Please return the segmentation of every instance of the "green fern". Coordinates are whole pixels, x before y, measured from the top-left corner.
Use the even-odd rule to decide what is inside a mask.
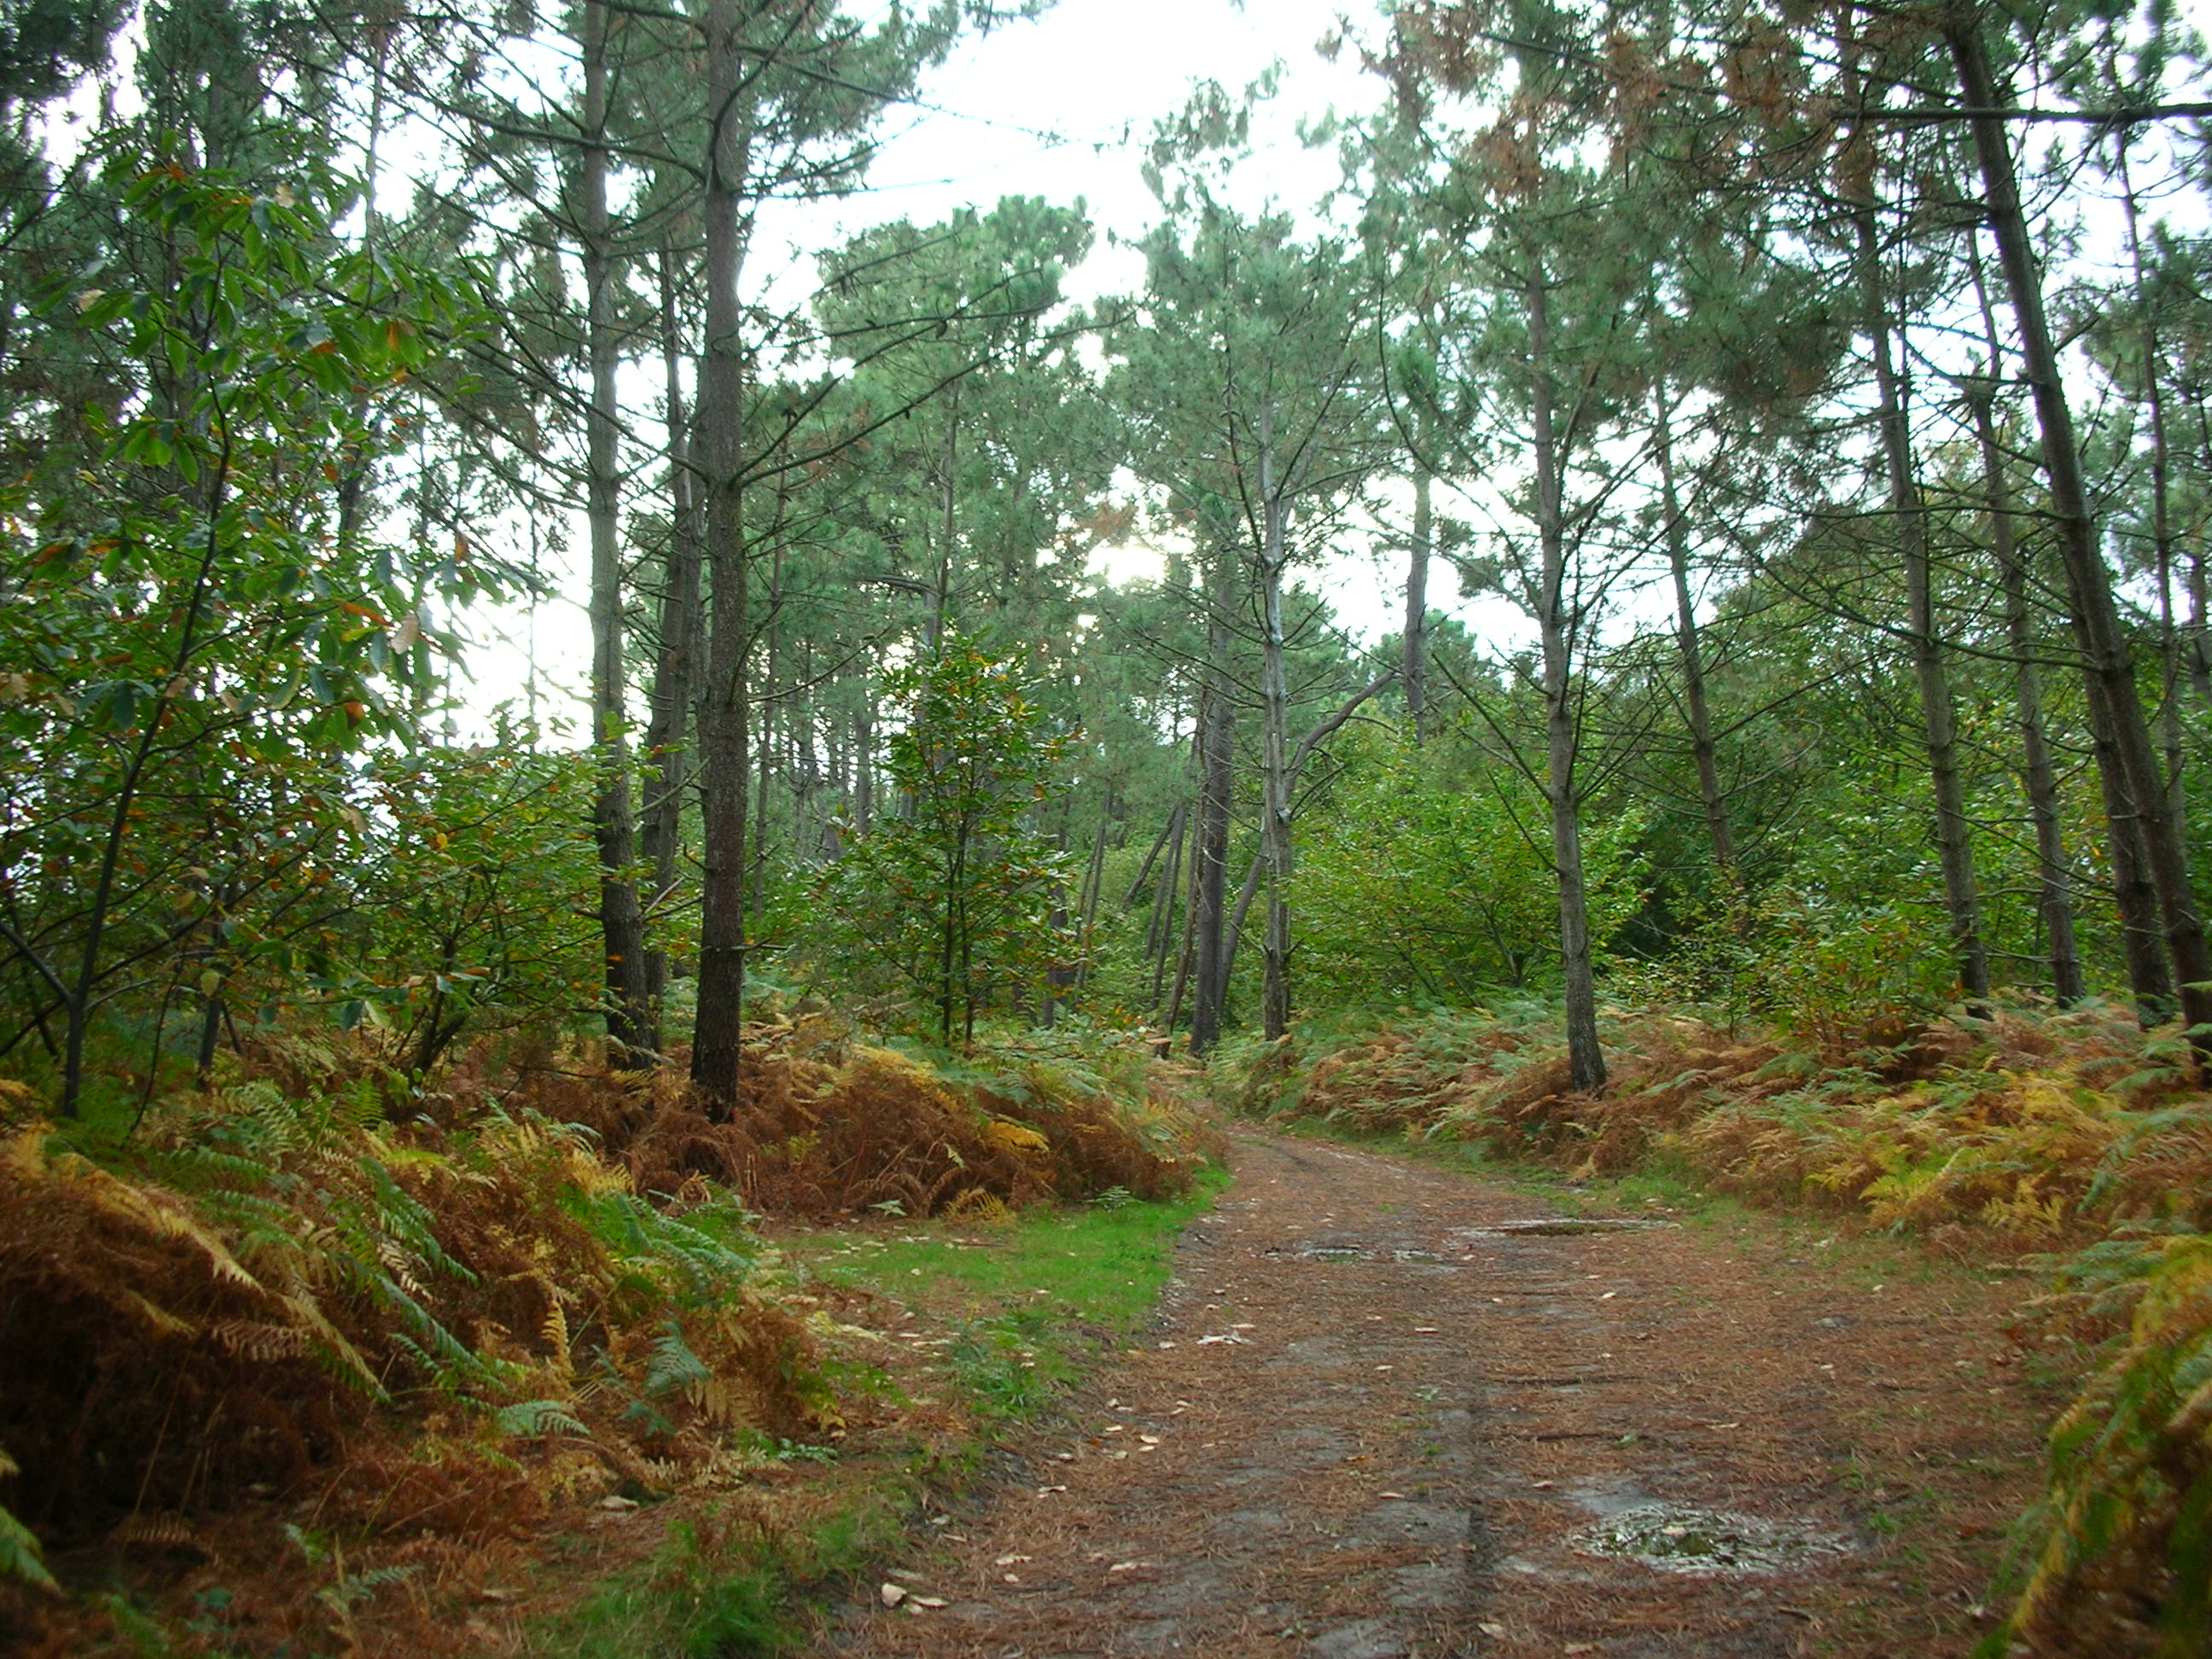
[[[550,1400],[531,1400],[501,1407],[494,1413],[494,1425],[501,1436],[513,1438],[536,1438],[555,1434],[587,1438],[589,1431],[563,1401]]]
[[[647,1395],[656,1396],[710,1382],[713,1373],[688,1344],[680,1323],[672,1317],[666,1322],[662,1335],[655,1340],[645,1383]]]
[[[59,1587],[45,1565],[41,1547],[33,1534],[5,1507],[0,1505],[0,1579],[14,1578],[57,1594]],[[0,1480],[19,1474],[20,1468],[3,1449],[0,1449]]]

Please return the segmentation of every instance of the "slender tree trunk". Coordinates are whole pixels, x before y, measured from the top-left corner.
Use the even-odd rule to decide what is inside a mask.
[[[701,601],[702,558],[695,505],[694,466],[682,381],[682,348],[672,250],[663,243],[659,265],[670,487],[670,541],[659,612],[659,644],[645,743],[655,780],[647,792],[641,826],[641,851],[653,870],[654,906],[667,902],[678,885],[683,803],[687,782],[690,716],[697,694],[697,637]],[[647,951],[647,991],[656,1005],[665,991],[668,969],[665,951],[656,948]]]
[[[2175,1006],[2170,957],[2163,939],[2163,924],[2156,885],[2150,874],[2150,855],[2143,819],[2128,791],[2106,687],[2085,665],[2082,677],[2093,746],[2108,830],[2107,846],[2112,869],[2114,903],[2121,927],[2123,955],[2141,1022],[2148,1028],[2172,1018]]]
[[[644,917],[636,883],[637,844],[630,790],[630,760],[625,727],[624,612],[619,538],[619,434],[617,382],[620,344],[614,307],[614,261],[607,191],[608,154],[604,143],[608,112],[607,7],[590,0],[584,10],[585,146],[580,161],[580,220],[592,393],[586,417],[587,507],[592,580],[590,613],[593,643],[591,702],[597,776],[592,823],[600,868],[599,906],[611,1060],[633,1068],[648,1062],[659,1047],[647,985]]]
[[[1547,733],[1547,787],[1558,896],[1565,1010],[1573,1087],[1587,1091],[1603,1088],[1608,1076],[1597,1032],[1594,969],[1580,833],[1576,768],[1577,744],[1572,654],[1578,617],[1571,614],[1566,594],[1566,556],[1548,343],[1548,297],[1546,275],[1538,268],[1528,280],[1526,294],[1533,389],[1532,419],[1540,566],[1534,608],[1540,629]]]
[[[1356,692],[1327,718],[1308,731],[1293,752],[1287,769],[1290,788],[1293,789],[1310,754],[1344,725],[1366,701],[1384,689],[1397,677],[1394,668]],[[1248,866],[1236,903],[1231,908],[1222,949],[1221,978],[1224,1018],[1227,1011],[1227,991],[1249,914],[1268,865],[1264,849]]]
[[[707,313],[700,386],[702,459],[707,496],[705,556],[713,592],[708,643],[708,680],[699,714],[702,851],[701,954],[691,1078],[709,1100],[726,1107],[735,1097],[741,1061],[746,946],[746,799],[749,743],[746,665],[750,648],[747,556],[743,516],[744,350],[738,290],[745,235],[738,198],[747,167],[739,103],[744,84],[737,0],[710,0],[708,15],[708,106],[712,120],[704,211]]]
[[[2014,661],[2015,698],[2022,745],[2022,777],[2038,850],[2039,902],[2050,953],[2054,996],[2062,1006],[2071,1006],[2086,997],[2063,837],[2060,797],[2046,734],[2035,633],[2028,592],[2028,564],[2016,533],[2016,517],[1995,416],[1995,390],[2003,357],[1978,250],[1970,237],[1966,251],[1989,354],[1989,385],[1967,391],[1982,462],[1984,495],[2003,600],[2008,640]],[[2151,959],[2162,963],[2162,956],[2154,949]]]
[[[2188,827],[2180,701],[2182,643],[2173,610],[2174,539],[2172,531],[2169,447],[2160,338],[2147,287],[2140,237],[2138,205],[2127,156],[2128,134],[2124,131],[2117,138],[2131,264],[2132,293],[2142,323],[2142,392],[2151,425],[2152,532],[2160,611],[2161,680],[2160,724],[2165,756],[2167,806],[2185,854]]]
[[[1662,485],[1662,507],[1676,613],[1676,635],[1683,676],[1685,708],[1714,869],[1733,912],[1740,909],[1743,890],[1725,794],[1721,781],[1707,699],[1700,639],[1689,580],[1686,519],[1680,503],[1671,439],[1672,413],[1663,380],[1655,389],[1655,441]]]
[[[1172,1034],[1176,1025],[1190,986],[1196,956],[1199,892],[1203,878],[1203,845],[1197,831],[1202,827],[1202,819],[1194,825],[1190,848],[1190,866],[1186,887],[1182,926],[1176,957],[1176,969],[1162,1024],[1164,1030]]]
[[[1287,732],[1289,698],[1281,594],[1288,554],[1289,497],[1278,474],[1271,404],[1262,403],[1256,432],[1262,538],[1258,570],[1262,623],[1262,769],[1261,856],[1266,873],[1267,908],[1263,941],[1263,1033],[1269,1042],[1287,1035],[1291,1002],[1290,978],[1291,931],[1288,889],[1292,853],[1291,840],[1291,787]]]
[[[1183,854],[1188,836],[1189,813],[1187,805],[1177,805],[1168,857],[1155,897],[1153,923],[1148,940],[1148,953],[1153,962],[1147,1008],[1157,1012],[1161,1008],[1167,962],[1176,939],[1176,899],[1182,879]]]
[[[1413,511],[1405,596],[1401,671],[1408,726],[1417,744],[1425,737],[1426,720],[1425,684],[1427,588],[1433,538],[1431,495],[1432,477],[1425,463],[1416,458],[1413,471]]]
[[[1179,804],[1171,812],[1147,853],[1120,907],[1125,911],[1132,908],[1144,889],[1160,855],[1178,827],[1182,809]]]
[[[1234,777],[1235,711],[1229,661],[1231,641],[1228,609],[1234,580],[1236,560],[1225,547],[1216,553],[1217,574],[1208,602],[1207,674],[1200,718],[1200,797],[1193,902],[1194,985],[1190,1051],[1196,1056],[1207,1053],[1218,1041],[1227,988],[1224,946],[1226,884]]]
[[[1938,632],[1925,510],[1914,471],[1904,393],[1893,355],[1894,323],[1883,286],[1875,209],[1871,199],[1856,204],[1853,212],[1863,326],[1870,342],[1877,391],[1877,421],[1887,473],[1889,507],[1895,524],[1905,580],[1911,648],[1918,685],[1924,744],[1936,809],[1936,835],[1953,952],[1959,981],[1970,1007],[1980,1012],[1989,994],[1989,969],[1981,930],[1970,830],[1957,755],[1954,710]]]
[[[2133,664],[2089,509],[2075,434],[2054,349],[2002,120],[1992,112],[1970,118],[1991,232],[1998,250],[2037,416],[2049,491],[2079,642],[2109,720],[2117,791],[2142,827],[2148,875],[2155,890],[2185,1024],[2194,1031],[2212,1027],[2212,957],[2177,826],[2173,823],[2136,684]],[[1946,20],[1946,33],[1968,109],[1989,112],[2000,106],[1977,20],[1956,12]],[[2209,1040],[2192,1038],[2202,1054]]]
[[[870,832],[874,806],[874,737],[875,694],[872,675],[865,676],[861,696],[855,717],[854,768],[854,819],[856,834],[864,836]]]
[[[2212,572],[2209,572],[2202,533],[2189,538],[2187,585],[2190,601],[2188,672],[2192,688],[2200,703],[2212,706],[2212,628],[2208,628],[2208,608],[2212,606]],[[2212,416],[2200,387],[2184,391],[2195,412],[2201,453],[2212,459]]]
[[[769,623],[761,631],[765,634],[766,660],[752,741],[757,774],[748,880],[751,910],[757,915],[765,906],[767,866],[770,848],[769,808],[777,740],[778,714],[789,718],[777,690],[781,674],[781,630],[773,623],[781,601],[783,558],[781,495],[780,489],[765,600]]]
[[[1105,855],[1113,802],[1110,793],[1102,808],[1085,880],[1079,924],[1080,950],[1073,986],[1079,997],[1086,986],[1091,969],[1097,915],[1103,889]]]

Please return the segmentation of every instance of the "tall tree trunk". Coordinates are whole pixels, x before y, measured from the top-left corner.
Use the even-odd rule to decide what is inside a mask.
[[[2188,675],[2199,703],[2212,705],[2212,629],[2208,629],[2208,605],[2212,604],[2212,571],[2209,571],[2202,534],[2188,538],[2189,647],[2187,656]],[[2200,453],[2212,459],[2212,416],[2201,388],[2191,387],[2184,391],[2195,412]]]
[[[1663,380],[1655,389],[1655,442],[1660,472],[1665,538],[1676,610],[1676,636],[1683,677],[1685,708],[1714,870],[1734,913],[1740,910],[1743,890],[1725,794],[1721,781],[1707,699],[1700,639],[1689,580],[1686,518],[1680,503],[1671,438],[1672,410]]]
[[[856,835],[866,836],[871,829],[874,805],[874,736],[875,693],[872,674],[865,677],[854,723],[854,820]]]
[[[1224,946],[1226,884],[1234,776],[1235,710],[1230,667],[1229,605],[1233,590],[1236,560],[1227,548],[1216,550],[1216,576],[1208,598],[1208,637],[1206,677],[1200,714],[1200,790],[1193,907],[1194,982],[1190,1050],[1194,1056],[1206,1054],[1218,1041],[1227,987]]]
[[[1987,954],[1981,931],[1971,836],[1957,753],[1954,711],[1936,614],[1926,513],[1915,474],[1904,394],[1893,354],[1895,325],[1883,286],[1875,206],[1870,198],[1855,204],[1853,214],[1863,326],[1869,340],[1876,382],[1877,420],[1887,475],[1889,508],[1895,524],[1905,579],[1910,643],[1919,692],[1924,744],[1936,810],[1936,836],[1953,953],[1960,983],[1970,1006],[1980,1012],[1990,992]]]
[[[1548,353],[1548,297],[1546,276],[1539,266],[1528,278],[1526,296],[1532,384],[1532,422],[1540,563],[1534,606],[1540,630],[1547,725],[1547,793],[1557,885],[1565,1008],[1572,1085],[1583,1091],[1603,1088],[1607,1074],[1596,1026],[1594,966],[1589,923],[1586,879],[1580,842],[1579,799],[1576,777],[1577,744],[1572,654],[1579,618],[1570,614],[1566,594],[1565,534],[1561,506],[1562,477],[1554,425],[1553,393]]]
[[[750,908],[755,915],[765,908],[767,867],[771,845],[769,831],[770,794],[775,762],[779,714],[789,719],[777,690],[781,676],[781,630],[774,625],[781,601],[783,557],[781,490],[778,490],[778,509],[773,526],[774,541],[764,599],[769,622],[761,630],[765,635],[766,661],[758,697],[757,721],[751,735],[757,774],[748,880]]]
[[[687,783],[690,716],[697,694],[697,647],[702,573],[691,447],[682,382],[682,347],[672,249],[663,242],[659,262],[669,474],[670,538],[659,611],[659,641],[645,743],[655,780],[647,793],[641,836],[642,854],[653,869],[653,905],[666,903],[678,885],[683,801]],[[656,1005],[665,990],[668,964],[665,951],[654,947],[647,952],[647,991]]]
[[[1401,668],[1407,724],[1417,744],[1424,738],[1426,725],[1425,665],[1427,636],[1427,587],[1433,540],[1432,476],[1425,462],[1416,457],[1413,471],[1413,508],[1405,598]]]
[[[1114,801],[1110,792],[1102,807],[1085,877],[1080,905],[1079,926],[1079,952],[1073,981],[1073,988],[1079,996],[1087,985],[1092,961],[1092,949],[1103,887],[1105,855]]]
[[[614,258],[607,195],[608,9],[600,0],[588,0],[583,18],[585,94],[580,209],[592,392],[586,422],[592,659],[591,706],[597,777],[592,822],[600,870],[599,903],[611,1060],[631,1067],[646,1064],[659,1046],[647,990],[644,919],[635,873],[637,854],[625,722],[624,612],[619,538],[619,434],[617,380],[620,346],[614,307]]]
[[[1261,856],[1266,875],[1267,909],[1263,940],[1263,1033],[1269,1042],[1287,1035],[1291,1002],[1290,979],[1291,928],[1288,890],[1292,851],[1291,839],[1291,786],[1287,732],[1289,698],[1281,597],[1288,551],[1289,497],[1278,474],[1279,461],[1274,453],[1272,404],[1262,404],[1257,431],[1259,490],[1263,518],[1259,577],[1262,630],[1262,773]]]
[[[1190,817],[1188,804],[1179,804],[1176,809],[1167,861],[1155,894],[1153,916],[1146,946],[1152,965],[1147,1007],[1157,1012],[1162,1005],[1167,960],[1176,941],[1176,899],[1182,880],[1182,863]]]
[[[706,319],[700,392],[700,443],[707,496],[706,559],[712,591],[706,690],[699,713],[702,842],[701,948],[691,1078],[710,1101],[726,1106],[735,1097],[741,1061],[746,950],[746,798],[749,743],[746,665],[750,649],[747,557],[743,512],[744,359],[738,289],[746,239],[738,197],[748,167],[739,104],[744,86],[737,0],[711,0],[708,14],[708,106],[712,122],[704,207]]]
[[[1989,355],[1989,385],[1967,389],[1983,467],[1984,496],[2003,600],[2008,640],[2014,661],[2015,699],[2022,744],[2022,776],[2038,851],[2039,902],[2049,950],[2054,995],[2062,1006],[2072,1006],[2087,994],[2077,939],[2057,785],[2046,735],[2035,633],[2029,601],[2027,559],[2017,539],[2015,514],[1995,417],[1994,398],[2003,356],[1978,251],[1970,237],[1968,258]],[[2153,948],[2150,960],[2162,966],[2162,954]]]
[[[2141,825],[2150,879],[2156,892],[2185,1025],[2195,1031],[2212,1028],[2212,957],[2177,826],[2172,821],[2136,684],[2134,665],[2088,506],[2071,417],[2053,347],[2006,135],[1978,18],[1954,12],[1944,26],[1970,118],[1991,233],[1997,246],[2037,416],[2044,463],[2078,641],[2111,724],[2110,764],[2118,774],[2116,793]],[[2212,1040],[2192,1038],[2202,1054]]]
[[[2116,138],[2130,256],[2132,295],[2141,318],[2143,396],[2151,426],[2152,532],[2160,611],[2161,680],[2160,717],[2169,811],[2185,854],[2188,827],[2180,701],[2182,643],[2173,607],[2174,540],[2172,530],[2169,447],[2160,334],[2147,287],[2140,236],[2138,204],[2127,155],[2129,135],[2124,130]]]
[[[2062,1005],[2071,1006],[2087,995],[2074,921],[2055,772],[2046,738],[2025,559],[2015,536],[2014,514],[1991,410],[1984,396],[1972,400],[1982,459],[1993,548],[1999,569],[2008,643],[2014,659],[2015,692],[2023,757],[2023,777],[2038,852],[2039,899],[2049,947],[2054,994]]]

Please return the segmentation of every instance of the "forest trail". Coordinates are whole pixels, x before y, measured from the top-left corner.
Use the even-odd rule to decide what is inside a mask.
[[[1400,1158],[1240,1131],[1233,1188],[1185,1237],[1159,1327],[1143,1348],[1099,1376],[1059,1431],[1036,1435],[1022,1473],[981,1514],[953,1520],[939,1552],[892,1577],[906,1604],[846,1607],[823,1650],[866,1656],[1041,1659],[1193,1654],[1213,1659],[1414,1659],[1464,1654],[1651,1659],[1808,1654],[1964,1654],[1987,1624],[1978,1606],[1999,1536],[2032,1490],[2051,1396],[2025,1379],[2001,1330],[2009,1292],[1946,1274],[1923,1285],[1872,1285],[1772,1222],[1547,1234],[1540,1200]],[[1600,1552],[1606,1531],[1699,1562],[1767,1553],[1766,1570],[1684,1572]]]

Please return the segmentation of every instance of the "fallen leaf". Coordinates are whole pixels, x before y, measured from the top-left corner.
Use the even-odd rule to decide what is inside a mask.
[[[597,1507],[604,1510],[617,1511],[633,1510],[639,1507],[636,1500],[616,1494],[609,1494],[599,1500]]]
[[[907,1599],[908,1593],[905,1588],[895,1583],[886,1582],[880,1585],[878,1593],[883,1605],[888,1608],[896,1608]]]
[[[1138,1570],[1147,1564],[1140,1561],[1130,1560],[1114,1564],[1108,1568],[1109,1573],[1119,1573]]]
[[[994,1565],[1002,1567],[1031,1561],[1034,1558],[1025,1553],[1009,1553],[995,1559]]]
[[[1600,1300],[1612,1299],[1619,1293],[1615,1291],[1607,1291],[1601,1296]]]
[[[1479,1630],[1485,1635],[1496,1639],[1504,1639],[1508,1634],[1507,1630],[1503,1625],[1492,1622],[1482,1622],[1478,1625]]]
[[[915,1607],[940,1608],[949,1605],[945,1598],[935,1596],[916,1596],[912,1599],[911,1605]]]

